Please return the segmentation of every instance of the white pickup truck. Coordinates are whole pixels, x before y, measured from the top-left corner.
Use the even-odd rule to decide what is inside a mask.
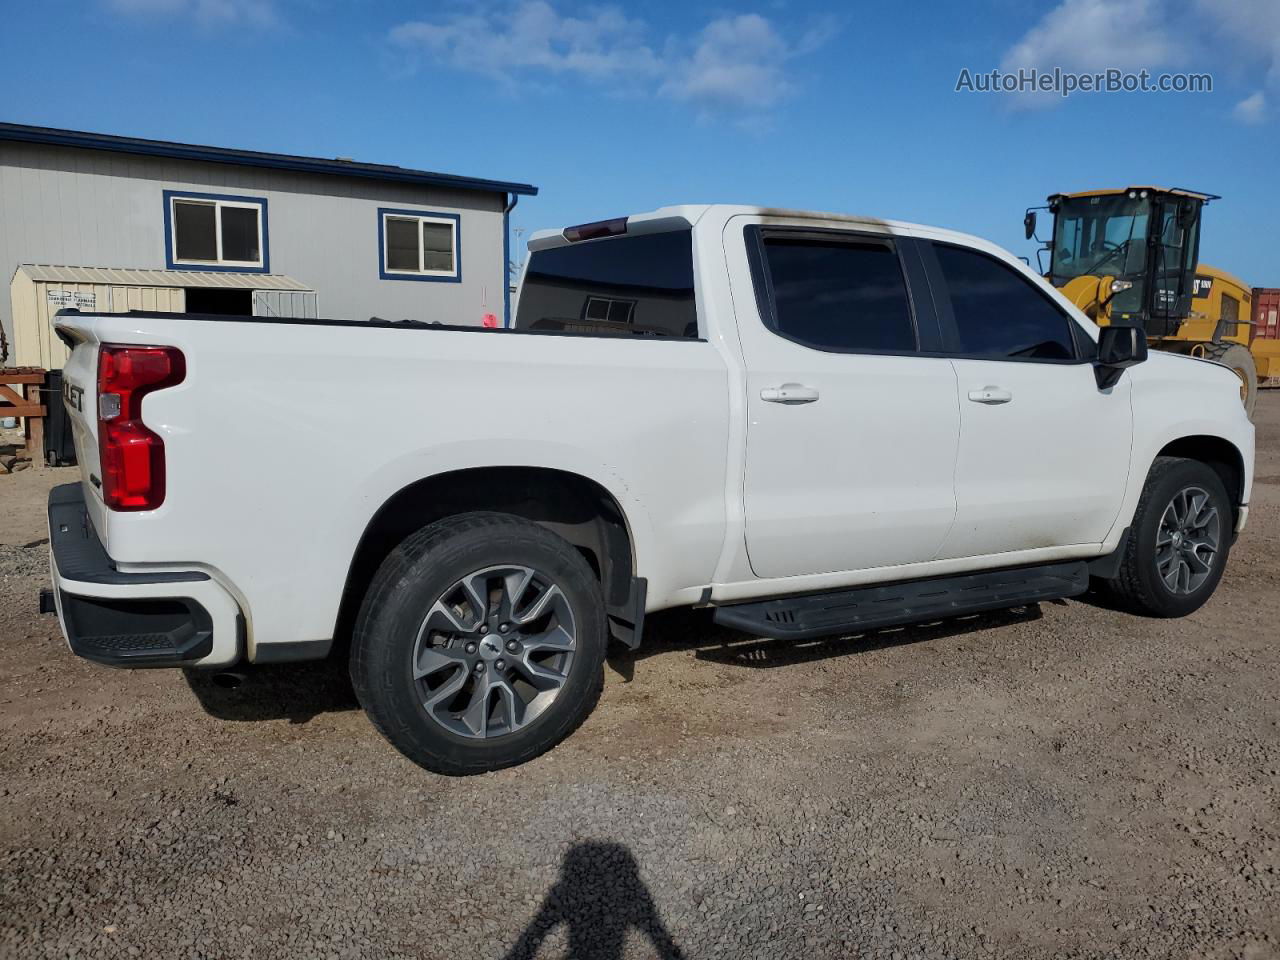
[[[943,230],[875,219],[755,207],[682,206],[534,235],[511,330],[429,324],[160,314],[60,315],[55,327],[73,349],[64,373],[82,479],[50,494],[52,590],[44,595],[77,655],[111,665],[216,668],[343,655],[370,719],[407,757],[436,772],[472,773],[523,762],[562,740],[587,716],[599,695],[608,640],[639,644],[645,613],[683,605],[713,606],[718,622],[763,636],[796,638],[870,629],[1082,594],[1093,580],[1145,615],[1184,616],[1211,596],[1248,512],[1255,436],[1227,367],[1147,349],[1137,328],[1095,326],[1024,264],[988,242]]]

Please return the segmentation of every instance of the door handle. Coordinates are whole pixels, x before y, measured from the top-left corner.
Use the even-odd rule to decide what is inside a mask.
[[[1010,402],[1013,398],[1012,393],[1007,390],[993,386],[986,386],[978,390],[968,392],[968,400],[988,405],[996,405]]]
[[[776,387],[763,388],[760,392],[761,399],[768,402],[792,405],[811,403],[819,400],[819,391],[815,388],[796,383],[789,382]]]

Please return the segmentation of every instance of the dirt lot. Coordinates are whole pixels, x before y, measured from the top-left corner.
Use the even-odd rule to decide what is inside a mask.
[[[0,478],[0,956],[7,957],[591,957],[970,957],[1278,957],[1280,945],[1280,392],[1259,402],[1259,457],[1250,526],[1235,550],[1218,596],[1189,620],[1138,620],[1091,601],[1065,602],[939,626],[795,645],[724,633],[692,613],[654,617],[642,655],[615,657],[599,710],[569,742],[524,768],[463,780],[434,777],[408,764],[378,737],[356,707],[341,671],[323,665],[255,673],[234,693],[177,672],[114,672],[73,659],[34,601],[46,574],[42,506],[46,489],[75,473],[36,469]]]

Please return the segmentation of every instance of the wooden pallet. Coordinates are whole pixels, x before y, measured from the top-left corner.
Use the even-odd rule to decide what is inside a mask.
[[[0,417],[20,417],[24,419],[24,440],[28,455],[38,464],[44,463],[44,419],[47,415],[47,408],[42,402],[41,391],[45,384],[47,373],[44,369],[36,367],[18,367],[14,368],[0,368]]]

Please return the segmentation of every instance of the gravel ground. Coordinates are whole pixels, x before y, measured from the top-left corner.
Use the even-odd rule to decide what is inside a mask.
[[[0,957],[410,958],[629,957],[1274,957],[1280,950],[1280,392],[1259,400],[1259,458],[1250,527],[1237,546],[1217,597],[1186,621],[1140,620],[1085,599],[860,638],[783,645],[723,631],[690,612],[653,617],[643,653],[613,659],[600,708],[568,742],[526,767],[468,779],[438,778],[407,763],[377,736],[357,708],[340,670],[326,665],[256,671],[234,692],[176,672],[114,672],[77,661],[33,605],[44,576],[42,501],[48,487],[75,474],[36,468],[0,480]]]

